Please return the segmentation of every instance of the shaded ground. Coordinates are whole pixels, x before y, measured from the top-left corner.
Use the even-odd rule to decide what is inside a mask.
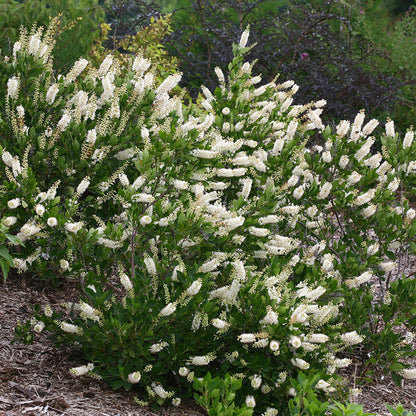
[[[76,294],[75,289],[55,289],[47,290],[27,285],[24,280],[10,279],[6,285],[0,283],[0,416],[40,415],[53,416],[131,416],[135,415],[144,416],[200,416],[205,414],[192,403],[182,404],[178,407],[163,408],[156,412],[139,406],[134,402],[134,393],[113,392],[105,383],[86,378],[73,378],[68,371],[71,367],[81,365],[71,358],[69,351],[57,350],[44,334],[38,340],[28,346],[18,343],[12,343],[16,322],[29,320],[31,316],[31,305],[36,303],[56,305]],[[354,401],[365,405],[365,410],[374,412],[380,415],[388,415],[384,403],[395,405],[400,402],[408,409],[416,413],[416,381],[406,381],[402,388],[396,387],[389,377],[383,378],[380,374],[377,381],[369,385],[361,386],[362,392]],[[354,367],[348,375],[350,385],[354,388]]]

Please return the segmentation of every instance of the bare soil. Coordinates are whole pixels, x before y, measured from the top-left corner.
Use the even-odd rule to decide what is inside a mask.
[[[31,345],[25,345],[13,341],[15,324],[31,319],[32,312],[31,305],[36,303],[43,304],[58,305],[65,301],[76,299],[76,286],[67,285],[56,288],[47,288],[43,285],[37,285],[20,278],[10,278],[6,284],[0,283],[0,416],[40,415],[53,416],[57,415],[64,416],[131,416],[135,415],[144,416],[201,416],[205,413],[192,402],[184,403],[177,407],[166,407],[156,411],[139,406],[134,400],[135,394],[130,392],[115,392],[105,383],[85,377],[74,378],[69,372],[70,368],[80,365],[71,354],[70,350],[58,349],[50,342],[45,334],[41,334]],[[346,373],[350,387],[361,387],[362,393],[352,399],[357,403],[365,405],[365,411],[371,411],[379,415],[388,415],[384,403],[395,405],[400,402],[408,409],[416,413],[416,381],[405,381],[402,388],[395,386],[390,377],[376,376],[374,382],[361,386],[356,386],[357,376],[357,369],[353,367]]]

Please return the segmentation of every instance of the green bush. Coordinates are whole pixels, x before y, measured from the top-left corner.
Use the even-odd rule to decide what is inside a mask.
[[[84,77],[78,77],[88,62],[79,60],[66,75],[55,75],[49,58],[53,29],[43,35],[39,32],[20,38],[20,48],[10,62],[2,58],[1,133],[2,158],[0,204],[0,217],[17,217],[7,232],[29,243],[15,251],[9,246],[17,271],[36,272],[40,278],[59,275],[81,279],[82,299],[64,311],[47,307],[36,315],[35,332],[47,329],[58,344],[72,345],[88,364],[70,370],[75,375],[91,375],[108,381],[114,388],[135,389],[140,395],[138,402],[161,403],[191,396],[194,378],[204,378],[208,372],[224,381],[227,375],[241,381],[241,389],[235,390],[235,408],[252,407],[255,414],[287,412],[294,381],[301,372],[317,395],[338,398],[337,370],[352,363],[343,353],[368,355],[396,377],[416,378],[416,370],[407,367],[402,358],[410,354],[414,323],[414,279],[402,278],[408,256],[415,253],[416,213],[407,200],[416,172],[414,132],[409,130],[403,138],[394,131],[394,122],[386,122],[382,153],[371,153],[376,138],[371,135],[379,122],[372,119],[364,125],[364,112],[360,112],[352,123],[342,120],[334,130],[321,122],[324,100],[295,106],[292,99],[299,87],[292,81],[257,86],[262,77],[252,75],[253,64],[243,61],[249,51],[247,29],[234,47],[227,75],[218,68],[214,69],[220,86],[212,93],[204,86],[198,104],[185,105],[170,93],[180,80],[180,74],[169,75],[160,85],[155,84],[148,59],[137,56],[123,77],[109,57],[97,68],[88,68]],[[393,330],[398,323],[410,329],[407,335],[395,334]],[[310,139],[321,144],[307,147]]]
[[[88,49],[98,34],[99,25],[104,20],[104,12],[98,0],[65,0],[55,1],[33,0],[7,0],[0,3],[0,26],[2,30],[0,34],[0,47],[10,56],[13,52],[12,45],[18,40],[21,26],[29,28],[35,25],[48,27],[52,16],[61,16],[58,25],[56,51],[54,55],[56,67],[61,70],[67,70],[72,63],[81,57],[86,57]],[[73,42],[75,36],[77,41]]]

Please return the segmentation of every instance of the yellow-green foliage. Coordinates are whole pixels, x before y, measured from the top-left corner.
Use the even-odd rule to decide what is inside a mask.
[[[120,41],[114,39],[115,49],[109,49],[105,45],[110,35],[110,26],[105,23],[101,23],[101,32],[99,37],[94,43],[89,52],[90,59],[95,66],[99,66],[106,55],[111,54],[118,62],[122,73],[127,71],[128,66],[130,59],[140,53],[146,58],[151,60],[153,64],[152,68],[155,73],[156,78],[160,81],[164,80],[167,76],[177,72],[178,61],[176,57],[170,56],[162,44],[163,38],[172,32],[170,21],[170,14],[157,20],[152,18],[150,24],[139,31],[134,35],[129,35],[125,37]]]

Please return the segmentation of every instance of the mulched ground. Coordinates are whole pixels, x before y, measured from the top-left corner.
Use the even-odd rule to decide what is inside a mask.
[[[150,409],[138,406],[134,401],[134,393],[114,392],[105,383],[83,377],[75,378],[70,375],[69,369],[80,364],[74,360],[69,351],[57,350],[43,333],[32,345],[24,345],[20,343],[13,343],[15,325],[19,321],[23,322],[31,318],[31,307],[34,303],[57,305],[72,298],[76,299],[76,288],[67,285],[63,288],[46,289],[19,278],[10,278],[6,284],[0,283],[0,416],[42,415],[51,416],[131,416],[135,415],[144,416],[200,416],[204,414],[194,403],[185,403],[177,407],[162,408],[156,412]],[[362,392],[354,401],[365,405],[365,410],[374,412],[379,415],[388,415],[384,403],[394,405],[401,402],[405,408],[416,413],[416,381],[406,381],[401,388],[397,387],[388,376],[384,378],[380,375],[372,384],[361,386]],[[354,367],[348,372],[349,384],[354,388]]]

